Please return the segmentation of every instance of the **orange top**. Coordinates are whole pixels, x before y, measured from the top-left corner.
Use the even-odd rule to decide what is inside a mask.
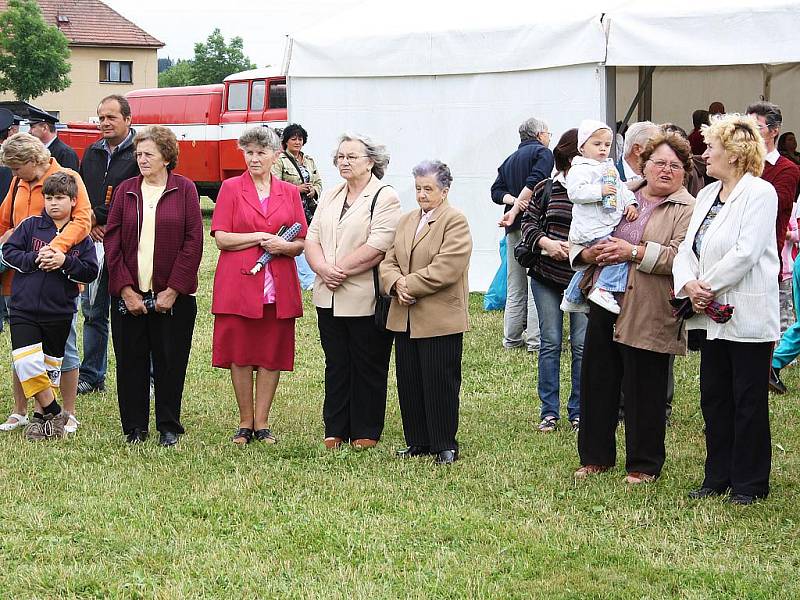
[[[73,246],[83,240],[91,230],[91,207],[86,188],[79,174],[73,170],[61,167],[55,159],[51,157],[48,169],[42,178],[32,183],[20,180],[16,194],[13,219],[11,217],[11,198],[17,181],[16,177],[12,181],[9,191],[0,208],[0,236],[17,225],[23,220],[31,216],[37,216],[42,213],[44,206],[44,197],[42,191],[44,181],[55,172],[62,171],[69,173],[76,179],[78,186],[77,202],[72,212],[72,220],[57,237],[49,245],[54,249],[65,253]],[[13,278],[13,270],[9,269],[2,274],[2,294],[8,297],[11,293],[11,282]]]

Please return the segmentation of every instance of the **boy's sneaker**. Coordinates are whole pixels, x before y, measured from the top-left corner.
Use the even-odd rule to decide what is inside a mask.
[[[62,410],[57,416],[46,415],[45,418],[45,432],[48,438],[56,438],[58,439],[66,437],[66,427],[71,415],[68,411]]]
[[[575,303],[568,300],[565,296],[560,304],[560,308],[562,312],[571,313],[589,313],[589,307],[584,303]]]
[[[24,431],[24,437],[29,441],[41,441],[47,438],[44,429],[44,419],[34,416],[30,420]]]
[[[608,311],[614,314],[620,314],[620,308],[612,293],[598,288],[596,288],[588,295],[588,299]]]
[[[546,433],[554,431],[557,427],[557,421],[556,417],[550,416],[546,416],[541,422],[538,426],[538,431]]]
[[[569,422],[571,423],[572,430],[575,434],[579,432],[580,422],[580,418],[575,418],[577,419],[573,419]]]

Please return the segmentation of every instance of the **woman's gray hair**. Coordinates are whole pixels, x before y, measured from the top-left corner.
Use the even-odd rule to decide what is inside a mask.
[[[449,167],[439,160],[425,160],[415,166],[412,170],[412,175],[416,178],[430,176],[434,177],[440,189],[449,189],[453,179]]]
[[[377,143],[367,136],[356,133],[344,133],[340,137],[334,152],[333,160],[334,166],[338,166],[335,158],[342,143],[349,141],[361,142],[365,149],[366,156],[373,161],[372,174],[379,179],[382,179],[389,164],[390,156],[386,149],[385,145]]]
[[[521,142],[537,139],[538,134],[548,131],[548,127],[545,121],[534,117],[532,117],[523,122],[519,127],[519,133]]]
[[[251,144],[256,144],[264,148],[268,148],[275,152],[280,152],[282,149],[280,138],[273,129],[267,126],[256,126],[245,130],[238,139],[238,145],[241,150]]]

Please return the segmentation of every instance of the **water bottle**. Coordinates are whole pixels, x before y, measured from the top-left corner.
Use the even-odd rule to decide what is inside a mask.
[[[611,160],[607,160],[604,166],[604,174],[602,180],[602,185],[612,185],[616,188],[618,184],[616,168]],[[603,195],[602,200],[603,209],[607,211],[612,212],[617,210],[617,193],[610,193],[612,194]]]

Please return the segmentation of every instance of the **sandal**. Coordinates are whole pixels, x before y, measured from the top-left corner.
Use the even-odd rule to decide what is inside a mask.
[[[584,479],[591,475],[599,474],[607,471],[611,468],[607,466],[597,465],[584,465],[577,470],[574,474],[575,479]]]
[[[11,431],[20,427],[26,426],[29,422],[27,416],[16,413],[11,413],[8,417],[5,423],[0,424],[0,431]]]
[[[77,419],[74,414],[70,413],[66,423],[64,430],[67,434],[75,433],[81,424]]]
[[[253,429],[247,428],[239,428],[237,432],[231,438],[234,443],[238,445],[244,445],[248,444],[252,441],[253,435]]]
[[[277,442],[276,438],[269,428],[264,428],[255,431],[255,438],[259,441],[265,442],[271,444],[276,444]]]
[[[625,479],[626,483],[634,485],[645,483],[650,483],[654,482],[657,478],[657,476],[641,472],[629,472]]]

